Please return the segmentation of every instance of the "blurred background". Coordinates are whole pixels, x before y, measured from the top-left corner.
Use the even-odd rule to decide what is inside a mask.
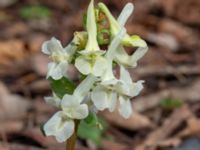
[[[76,145],[78,150],[100,149],[101,150],[200,150],[200,0],[102,0],[111,10],[113,14],[117,17],[125,4],[128,2],[133,2],[135,6],[134,14],[130,18],[126,26],[130,34],[137,34],[147,41],[149,47],[149,51],[139,63],[138,67],[130,70],[132,76],[135,81],[141,79],[145,80],[145,87],[142,93],[137,97],[132,100],[134,112],[130,119],[126,120],[120,117],[117,112],[113,113],[104,112],[100,114],[104,120],[105,126],[104,130],[84,128],[83,134],[87,139],[80,138]],[[83,15],[90,0],[58,0],[54,1],[50,0],[0,0],[0,150],[64,150],[64,144],[59,144],[52,138],[47,138],[42,135],[40,127],[56,110],[44,103],[43,97],[51,94],[49,83],[45,78],[47,70],[48,57],[41,54],[41,45],[44,41],[49,39],[54,36],[61,40],[65,47],[72,38],[73,32],[82,30]]]

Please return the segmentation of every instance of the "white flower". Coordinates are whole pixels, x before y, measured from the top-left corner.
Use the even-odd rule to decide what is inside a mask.
[[[57,141],[59,142],[63,142],[67,140],[73,134],[74,130],[74,119],[83,119],[87,117],[88,115],[88,106],[85,104],[80,104],[81,99],[77,96],[71,95],[66,94],[63,98],[61,102],[61,105],[62,111],[57,112],[44,126],[44,131],[47,137],[48,136],[55,136]]]
[[[73,55],[75,51],[75,47],[70,44],[65,48],[63,48],[60,42],[60,41],[55,38],[52,38],[52,39],[43,43],[42,48],[42,52],[45,54],[49,55],[52,60],[53,61],[48,64],[48,69],[47,78],[50,77],[51,77],[55,80],[61,79],[62,77],[67,76],[68,65],[71,60],[71,56]]]
[[[80,104],[79,100],[80,101],[82,101],[79,96],[74,95],[70,95],[66,94],[63,98],[61,104],[61,105],[63,112],[64,115],[72,119],[85,119],[83,118],[87,117],[88,113],[88,106],[85,104]]]
[[[82,74],[87,75],[91,73],[92,74],[96,76],[101,76],[103,73],[106,67],[107,61],[106,63],[106,59],[103,56],[105,52],[100,50],[97,40],[97,30],[95,16],[94,8],[94,4],[93,0],[91,0],[90,4],[88,8],[87,15],[87,21],[86,26],[88,35],[88,39],[87,44],[85,50],[84,50],[78,53],[82,54],[76,59],[75,64],[76,67]]]
[[[126,34],[122,40],[121,43],[122,45],[120,46],[117,49],[114,60],[120,64],[123,64],[124,66],[131,67],[136,67],[137,63],[137,62],[140,58],[144,56],[148,49],[146,42],[136,35],[131,36],[126,33]],[[107,16],[110,23],[111,31],[112,36],[115,37],[124,26],[127,20],[133,11],[134,8],[132,4],[130,3],[127,4],[122,11],[122,12],[118,18],[118,20],[115,19],[110,12],[107,7],[103,3],[99,3],[99,7],[106,15]],[[128,55],[122,46],[123,45],[126,46],[131,47],[140,47],[130,56]]]
[[[125,118],[129,118],[132,113],[132,106],[130,102],[130,98],[137,96],[141,91],[143,89],[143,85],[141,85],[145,82],[141,80],[136,82],[132,82],[132,80],[128,71],[123,68],[125,67],[121,66],[120,67],[120,79],[121,83],[116,85],[116,90],[119,94],[119,98],[120,104],[119,111],[121,115]]]
[[[81,104],[82,100],[83,97],[78,95],[71,95],[65,94],[61,102],[61,107],[62,111],[60,111],[53,115],[53,116],[44,126],[44,131],[47,136],[55,136],[57,141],[59,142],[63,142],[67,140],[70,136],[71,137],[74,131],[74,125],[75,127],[74,119],[83,119],[87,117],[88,115],[88,106],[85,104]]]
[[[73,94],[74,95],[65,94],[59,104],[58,102],[58,98],[56,97],[52,98],[46,98],[46,101],[51,104],[61,107],[62,111],[60,111],[53,115],[53,116],[44,126],[44,131],[47,136],[55,136],[57,141],[59,142],[63,142],[67,140],[73,134],[74,130],[75,122],[74,124],[74,119],[79,119],[77,120],[83,119],[87,117],[89,112],[87,104],[82,103],[84,99],[93,85],[96,80],[95,76],[90,75],[84,80],[79,85],[75,90]]]
[[[116,79],[116,78],[106,81],[100,83],[100,84],[96,86],[92,92],[91,98],[94,104],[99,110],[103,110],[107,108],[112,112],[115,108],[117,97],[118,95],[120,103],[119,111],[121,115],[125,118],[127,118],[131,115],[132,111],[132,107],[130,102],[130,98],[131,98],[138,95],[142,89],[143,87],[142,85],[143,81],[139,81],[135,83],[133,82],[132,81],[129,72],[122,67],[124,66],[120,66],[120,79]]]
[[[107,86],[100,83],[100,84],[96,86],[93,90],[91,94],[91,99],[97,109],[101,111],[107,108],[108,108],[110,112],[113,112],[115,108],[116,104],[117,97],[117,93],[116,92],[112,86],[113,85],[107,85]]]
[[[59,142],[63,142],[67,140],[72,135],[74,131],[74,125],[75,127],[74,121],[68,118],[64,118],[63,116],[63,112],[61,111],[60,111],[56,113],[51,117],[53,118],[50,118],[44,126],[43,128],[46,136],[55,136],[57,141]]]

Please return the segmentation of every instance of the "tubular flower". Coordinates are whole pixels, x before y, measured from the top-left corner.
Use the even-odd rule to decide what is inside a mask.
[[[91,2],[88,8],[87,15],[87,22],[86,26],[88,35],[88,39],[85,50],[79,52],[81,55],[76,59],[75,64],[76,67],[82,74],[87,75],[91,73],[92,74],[96,76],[101,76],[103,73],[106,67],[107,61],[106,63],[106,59],[103,56],[105,52],[100,50],[97,40],[97,30],[95,16],[94,8],[94,4],[93,0],[91,0]]]
[[[115,61],[128,67],[136,67],[137,63],[138,60],[144,56],[148,49],[146,42],[136,35],[131,36],[126,33],[126,34],[122,40],[121,43],[122,45],[118,47],[117,51],[115,54]],[[102,3],[99,3],[99,7],[106,15],[110,23],[111,33],[112,37],[115,37],[124,26],[127,20],[133,11],[134,7],[133,8],[133,4],[129,3],[125,6],[117,20],[113,17],[106,5]],[[127,54],[123,47],[123,46],[134,47],[138,47],[136,51],[130,56]]]

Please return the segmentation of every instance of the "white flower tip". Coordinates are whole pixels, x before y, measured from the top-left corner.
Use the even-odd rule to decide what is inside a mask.
[[[134,7],[133,3],[130,3],[130,2],[126,4],[125,8],[128,10],[132,13],[134,11]]]
[[[44,54],[49,55],[51,54],[49,50],[48,49],[47,45],[49,41],[45,41],[42,45],[42,50],[41,50]]]

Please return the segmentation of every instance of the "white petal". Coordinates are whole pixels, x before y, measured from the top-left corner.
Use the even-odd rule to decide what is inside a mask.
[[[139,94],[143,88],[143,85],[144,81],[140,80],[141,81],[137,81],[137,82],[132,84],[130,88],[130,96],[133,97],[139,95]]]
[[[119,17],[118,16],[118,20],[117,20],[120,26],[124,26],[128,19],[132,13],[134,9],[134,5],[131,3],[127,3],[125,7],[123,9]]]
[[[76,52],[77,48],[77,47],[70,43],[71,44],[67,45],[68,46],[64,48],[64,51],[67,52],[68,55],[71,56]]]
[[[127,84],[131,84],[132,82],[132,80],[129,72],[121,65],[120,66],[120,80],[121,80]]]
[[[120,105],[119,110],[120,113],[124,118],[128,119],[132,113],[132,107],[129,99],[122,96],[119,96]]]
[[[84,98],[88,93],[97,79],[97,78],[92,75],[90,75],[86,77],[77,87],[74,91],[74,95],[78,97],[81,97],[80,100],[83,100]]]
[[[68,77],[67,74],[68,69],[69,65],[67,61],[63,61],[58,64],[58,68],[59,68],[62,75],[62,76],[67,77]]]
[[[126,33],[126,29],[124,28],[122,28],[120,32],[116,35],[109,46],[108,50],[106,54],[107,60],[112,62],[112,61],[114,57],[114,53],[115,55],[118,46],[120,45],[121,41],[125,35]]]
[[[141,48],[137,48],[137,49],[132,55],[130,60],[131,64],[136,64],[137,66],[137,61],[143,57],[146,53],[148,51],[148,47],[139,47]]]
[[[78,106],[78,108],[77,106],[73,112],[72,117],[72,118],[77,119],[83,119],[87,117],[88,115],[88,106],[86,104],[82,104]]]
[[[79,101],[80,101],[78,97],[76,97],[73,95],[71,95],[65,94],[61,102],[61,105],[63,109],[67,108],[74,107],[78,106],[80,104]]]
[[[81,56],[77,58],[75,62],[75,65],[76,67],[82,74],[87,75],[91,73],[92,69],[91,64],[83,57]]]
[[[130,91],[130,87],[131,83],[129,84],[126,83],[120,80],[121,81],[117,83],[114,87],[117,92],[122,94],[125,95],[129,96]]]
[[[42,46],[42,52],[49,55],[53,53],[51,52],[56,52],[57,51],[58,52],[63,50],[62,46],[60,42],[60,41],[55,38],[52,38],[51,40],[44,42],[44,44]]]
[[[47,78],[50,77],[51,77],[55,80],[58,80],[62,78],[63,76],[63,71],[66,71],[61,69],[63,68],[59,68],[62,67],[60,65],[53,62],[48,64],[48,69]]]
[[[132,66],[135,64],[131,64],[130,59],[130,57],[121,45],[117,48],[117,52],[115,54],[115,59],[114,57],[115,61],[116,61],[120,64],[122,64],[126,66]]]
[[[99,50],[94,50],[84,49],[86,50],[79,51],[79,53],[85,56],[91,55],[95,54],[94,55],[100,56],[105,54],[106,52],[107,51]]]
[[[61,107],[60,106],[61,101],[56,95],[52,97],[44,97],[46,103],[53,106],[57,107]]]
[[[97,38],[96,40],[97,34],[97,27],[95,17],[94,0],[91,0],[91,1],[88,8],[87,13],[87,18],[86,27],[88,35],[88,41],[86,47],[86,49],[92,50],[93,48],[97,50],[97,49],[99,50],[100,49],[98,45]]]
[[[45,123],[45,124],[43,128],[46,136],[50,136],[54,135],[55,136],[57,131],[57,127],[58,127],[62,119],[61,116],[61,111],[60,111],[56,113]]]
[[[98,110],[102,110],[101,111],[107,108],[108,108],[108,97],[106,92],[99,86],[98,86],[95,88],[94,89],[91,94],[91,99],[94,104]]]
[[[117,62],[126,66],[135,67],[137,66],[137,61],[143,57],[148,50],[148,47],[143,47],[137,48],[137,49],[130,57],[127,53],[122,46],[119,46],[116,53],[115,54],[115,59]]]
[[[42,51],[44,54],[51,55],[51,51],[49,51],[48,46],[47,46],[49,42],[50,41],[45,41],[42,45]]]
[[[61,142],[65,142],[67,139],[71,137],[74,132],[74,129],[75,125],[73,120],[64,120],[64,122],[62,122],[57,130],[56,135],[56,140],[61,143]]]
[[[115,110],[117,98],[117,94],[115,92],[111,92],[111,94],[109,96],[109,104],[108,108],[110,112],[113,112]]]
[[[102,58],[104,57],[98,56],[100,57],[96,57],[96,61],[93,67],[93,71],[92,71],[95,76],[101,76],[105,71],[107,67],[107,63],[106,59]]]
[[[112,62],[110,61],[108,61],[107,67],[103,74],[102,74],[101,78],[102,82],[103,82],[114,79],[115,77],[113,73]]]
[[[119,83],[120,81],[118,79],[114,78],[113,79],[101,82],[101,86],[102,85],[106,86],[113,85],[113,86]]]

